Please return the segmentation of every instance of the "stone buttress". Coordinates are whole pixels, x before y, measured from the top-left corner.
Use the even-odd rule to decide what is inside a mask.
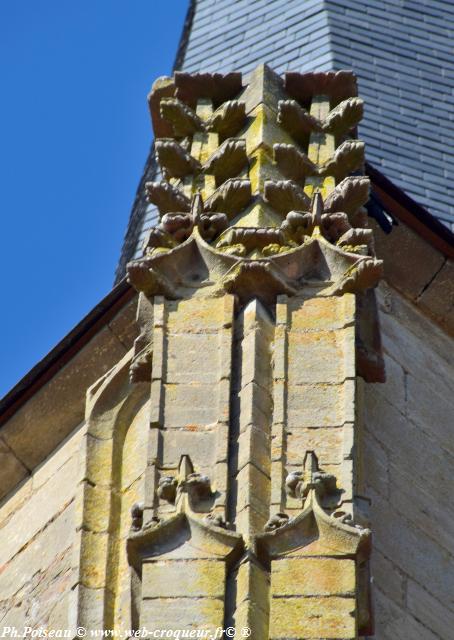
[[[372,237],[363,206],[368,201],[369,181],[362,174],[365,146],[353,137],[363,109],[351,72],[287,73],[283,79],[261,65],[244,85],[240,74],[177,74],[157,80],[149,98],[162,181],[147,184],[148,198],[160,208],[160,224],[149,233],[142,258],[129,264],[128,279],[140,293],[137,317],[141,330],[133,352],[90,391],[88,404],[87,469],[80,495],[79,624],[110,628],[186,629],[251,628],[252,639],[352,639],[371,633],[368,559],[370,548],[366,497],[361,494],[361,383],[384,380],[373,290],[381,275],[381,263],[374,258]]]

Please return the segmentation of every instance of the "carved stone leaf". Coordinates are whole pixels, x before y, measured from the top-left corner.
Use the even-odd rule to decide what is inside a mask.
[[[230,214],[237,214],[247,205],[251,197],[251,184],[249,180],[237,179],[229,179],[220,186],[205,203],[205,209],[209,211],[221,211]]]
[[[190,211],[190,200],[174,186],[167,182],[161,181],[163,182],[149,182],[145,185],[148,201],[157,206],[161,215],[174,211]]]
[[[373,233],[371,229],[350,229],[342,235],[339,239],[337,243],[340,246],[349,246],[368,245],[372,242],[373,238]]]
[[[383,262],[370,257],[364,258],[354,267],[349,275],[340,283],[334,288],[333,293],[337,295],[341,295],[347,292],[354,292],[364,290],[375,287],[383,276]]]
[[[227,228],[228,224],[228,218],[225,213],[216,212],[211,214],[201,213],[199,221],[199,228],[201,235],[205,240],[210,241],[214,240],[219,234]]]
[[[161,223],[161,228],[167,233],[173,236],[173,238],[179,242],[181,242],[188,238],[192,231],[193,225],[193,220],[190,214],[185,212],[176,212],[172,213],[166,213],[163,217]]]
[[[313,223],[313,218],[311,213],[306,211],[290,211],[281,226],[282,231],[291,239],[298,244],[302,242],[305,236],[311,235],[314,226]]]
[[[364,143],[356,140],[348,140],[341,144],[336,150],[332,158],[322,165],[319,170],[319,175],[324,176],[334,176],[336,180],[340,180],[353,171],[359,168],[364,162]]]
[[[353,215],[356,211],[368,201],[369,197],[370,183],[369,178],[362,176],[354,176],[343,179],[328,196],[325,202],[325,211],[330,212],[341,211],[345,212],[349,215]]]
[[[215,74],[207,73],[191,74],[184,72],[175,72],[174,77],[177,97],[191,106],[195,107],[198,98],[208,98],[212,100],[216,106],[227,100],[234,98],[242,90],[242,77],[241,73],[233,72],[227,74],[213,73]]]
[[[160,104],[160,109],[161,117],[171,123],[172,128],[176,137],[192,136],[196,131],[200,131],[204,130],[204,125],[202,121],[192,109],[184,103],[176,98],[162,98]]]
[[[265,199],[274,209],[283,214],[287,214],[290,210],[308,210],[310,206],[310,199],[301,187],[291,180],[275,181],[268,180],[264,182]]]
[[[322,217],[323,229],[325,237],[331,242],[336,242],[344,234],[348,232],[351,228],[346,214],[341,212],[335,212],[337,213],[323,214]]]
[[[246,118],[246,106],[244,102],[234,100],[226,102],[215,112],[206,124],[207,130],[215,132],[224,138],[235,135],[242,127]]]
[[[291,180],[299,181],[303,180],[306,176],[317,175],[317,167],[309,159],[307,155],[297,149],[294,145],[282,143],[274,144],[274,156],[280,170],[285,176]]]
[[[343,101],[329,113],[322,126],[324,131],[336,135],[343,135],[349,131],[359,123],[363,116],[363,100],[357,97],[353,97]]]
[[[215,175],[218,182],[222,182],[237,175],[248,162],[246,150],[246,144],[245,140],[237,139],[228,139],[222,144],[210,158],[204,166],[205,172]]]
[[[148,250],[153,248],[160,247],[167,248],[169,249],[174,247],[178,244],[174,237],[166,231],[161,227],[157,226],[150,229],[150,230],[143,244],[143,251],[146,256]]]
[[[157,139],[155,145],[158,161],[162,170],[168,176],[178,178],[182,178],[190,174],[200,170],[200,163],[181,147],[182,146],[172,139]]]
[[[321,126],[319,121],[310,114],[294,100],[281,100],[278,104],[278,111],[277,120],[290,135],[298,141],[307,137],[308,134],[321,131]]]
[[[330,97],[332,103],[336,104],[349,97],[357,95],[357,85],[355,76],[351,71],[341,70],[340,71],[318,72],[311,72],[303,74],[292,72],[287,72],[284,76],[284,84],[286,92],[299,101],[306,103],[315,95],[326,95]]]

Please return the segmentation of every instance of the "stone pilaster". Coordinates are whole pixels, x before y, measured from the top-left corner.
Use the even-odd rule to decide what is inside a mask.
[[[155,82],[150,102],[163,181],[147,185],[150,200],[160,208],[161,221],[148,237],[142,258],[128,265],[129,280],[141,294],[138,313],[141,332],[131,356],[129,392],[138,385],[147,398],[148,424],[142,499],[135,502],[126,546],[131,575],[131,625],[150,628],[207,629],[230,626],[251,628],[252,638],[331,638],[352,640],[370,629],[368,559],[370,535],[362,509],[363,497],[356,495],[358,443],[356,375],[375,381],[382,377],[379,340],[370,325],[374,318],[372,289],[380,278],[381,264],[374,258],[372,238],[362,206],[368,199],[368,179],[350,172],[362,172],[364,145],[350,137],[363,113],[354,78],[349,72],[278,76],[262,65],[243,88],[241,74],[178,74]],[[121,544],[122,519],[111,518],[106,538]],[[108,586],[114,603],[121,597],[121,585],[113,579]],[[121,446],[111,454],[114,466],[124,462]],[[121,619],[114,604],[108,618],[118,625]],[[112,478],[110,493],[121,501]]]

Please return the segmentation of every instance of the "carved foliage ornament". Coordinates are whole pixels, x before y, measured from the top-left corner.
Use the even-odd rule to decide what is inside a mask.
[[[128,277],[135,288],[149,295],[158,293],[177,298],[191,289],[209,285],[237,293],[243,300],[256,296],[272,300],[279,293],[295,293],[307,282],[319,284],[322,295],[362,290],[376,285],[381,273],[381,263],[374,258],[372,236],[363,207],[369,196],[369,180],[361,175],[350,176],[351,171],[361,172],[364,161],[364,144],[350,137],[362,115],[362,101],[357,97],[354,77],[346,72],[315,74],[287,74],[283,80],[263,65],[255,71],[248,86],[242,87],[240,74],[175,74],[174,78],[161,78],[155,84],[150,96],[150,104],[156,135],[156,154],[164,180],[146,184],[147,198],[159,209],[160,223],[150,231],[145,243],[143,257],[129,264]],[[246,276],[251,267],[255,278]]]

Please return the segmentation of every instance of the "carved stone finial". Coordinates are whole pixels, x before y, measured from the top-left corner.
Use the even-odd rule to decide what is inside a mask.
[[[150,100],[157,137],[156,153],[165,181],[146,185],[149,199],[159,207],[161,220],[149,233],[143,258],[130,264],[128,271],[130,281],[140,292],[182,296],[185,290],[210,283],[215,287],[236,293],[242,301],[258,296],[268,300],[282,293],[298,292],[307,280],[340,296],[344,291],[359,291],[376,285],[381,274],[381,263],[374,258],[372,238],[362,207],[368,199],[368,178],[348,175],[353,171],[360,171],[364,163],[364,144],[350,137],[362,115],[362,101],[348,91],[356,91],[351,74],[287,74],[284,82],[270,70],[259,67],[254,73],[248,86],[242,89],[238,75],[176,74],[173,80],[161,81],[154,88]],[[191,278],[189,259],[202,263],[207,273],[199,280]],[[254,278],[244,278],[243,274],[253,262]]]
[[[211,498],[213,494],[209,477],[199,473],[194,472],[192,463],[189,456],[183,455],[180,461],[177,477],[173,476],[165,476],[161,477],[158,483],[157,494],[159,498],[173,504],[174,502],[178,506],[181,502],[183,494],[187,495],[191,507],[196,505],[200,502]]]
[[[317,493],[318,497],[321,498],[336,491],[336,479],[334,475],[324,472],[319,469],[318,461],[317,457],[313,451],[307,451],[305,456],[303,465],[304,469],[302,472],[296,471],[289,473],[286,479],[286,488],[287,492],[291,497],[305,499],[310,491],[313,490]]]

